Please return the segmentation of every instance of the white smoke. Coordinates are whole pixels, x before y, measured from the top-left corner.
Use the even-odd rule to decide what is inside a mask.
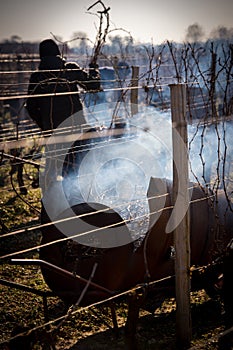
[[[96,106],[98,107],[90,113],[86,113],[90,127],[97,127],[101,126],[96,143],[93,142],[88,152],[86,152],[79,166],[77,174],[78,175],[64,179],[64,187],[67,199],[71,206],[83,202],[97,202],[108,206],[114,209],[125,220],[131,232],[133,240],[143,238],[148,230],[149,220],[149,209],[147,193],[151,177],[171,178],[172,170],[172,156],[171,123],[168,122],[168,114],[159,113],[152,107],[141,106],[137,114],[132,117],[129,117],[130,106],[121,105],[116,114],[115,105],[112,109],[109,105]],[[121,128],[111,129],[121,133],[121,135],[106,136],[106,130],[102,126],[109,127],[113,120],[125,125]]]
[[[94,202],[106,205],[115,210],[125,220],[132,236],[132,240],[142,240],[148,230],[149,220],[149,210],[147,194],[149,184],[151,177],[172,179],[173,165],[172,134],[171,111],[163,112],[147,106],[138,106],[138,113],[131,117],[131,106],[122,104],[118,106],[109,104],[96,105],[94,109],[84,110],[90,128],[98,128],[97,138],[87,141],[88,151],[83,153],[80,164],[78,164],[76,173],[63,179],[63,187],[67,203],[71,206],[84,202]],[[217,125],[205,126],[188,125],[190,172],[190,181],[197,181],[203,184],[207,181],[214,182],[223,170],[223,163],[225,159],[227,164],[231,164],[232,142],[232,124],[221,123]],[[111,131],[117,131],[116,135],[106,132],[111,125]],[[61,211],[62,203],[58,203],[56,211]],[[117,121],[120,128],[114,128]]]

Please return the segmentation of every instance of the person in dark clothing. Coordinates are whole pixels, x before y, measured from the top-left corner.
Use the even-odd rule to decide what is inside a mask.
[[[48,131],[53,132],[66,120],[68,121],[67,125],[74,127],[78,127],[86,122],[82,112],[83,106],[79,96],[79,86],[88,91],[96,91],[100,89],[100,78],[97,64],[90,63],[88,72],[80,68],[78,64],[74,62],[67,62],[61,57],[61,53],[57,44],[51,39],[46,39],[41,42],[39,46],[40,63],[37,71],[32,73],[29,83],[28,90],[28,96],[26,107],[30,117],[35,121],[42,131]],[[58,175],[57,170],[60,159],[60,153],[63,154],[66,147],[65,143],[60,142],[55,144],[49,144],[45,146],[46,164],[44,174],[41,178],[44,182],[43,192],[53,183],[57,180]],[[73,161],[73,154],[67,156],[64,166],[68,167],[69,163]],[[67,119],[72,116],[72,123]],[[41,95],[34,97],[32,95]],[[69,133],[72,131],[68,128]]]
[[[40,43],[39,49],[40,59],[39,70],[31,74],[28,90],[28,95],[38,95],[60,93],[64,93],[64,95],[60,94],[56,96],[29,97],[27,100],[26,107],[30,116],[43,131],[56,129],[62,122],[75,113],[82,111],[83,107],[78,94],[79,86],[88,91],[96,91],[100,89],[100,78],[97,64],[89,64],[89,73],[79,67],[78,63],[72,62],[66,62],[62,57],[58,45],[51,39],[46,39]],[[66,94],[69,92],[77,92],[77,94]]]

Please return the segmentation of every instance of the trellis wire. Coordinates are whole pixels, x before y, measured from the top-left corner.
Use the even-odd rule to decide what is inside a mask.
[[[73,235],[57,240],[52,241],[44,244],[38,245],[34,247],[11,253],[5,255],[0,257],[0,259],[4,259],[17,255],[30,252],[38,249],[69,240],[73,238],[82,237],[86,235],[91,233],[95,233],[105,229],[111,228],[119,226],[119,224],[124,224],[128,222],[129,222],[156,214],[157,214],[166,210],[170,210],[174,208],[174,207],[175,206],[171,205],[170,206],[163,208],[159,210],[150,212],[149,214],[145,214],[138,216],[134,219],[125,219],[114,224],[109,225],[98,228],[81,233]],[[55,221],[34,227],[25,228],[25,229],[17,231],[0,236],[1,238],[6,237],[21,233],[25,233],[37,229],[42,228],[53,225],[57,223],[59,223],[71,220],[76,220],[85,215],[85,214],[81,214],[83,215],[79,215],[72,217]],[[210,195],[205,197],[201,199],[190,201],[190,205],[192,203],[201,202],[215,197],[214,195]],[[102,212],[101,210],[96,212],[92,214],[97,214],[98,212]],[[90,215],[91,214],[87,214],[86,215]],[[168,194],[163,194],[166,195]]]

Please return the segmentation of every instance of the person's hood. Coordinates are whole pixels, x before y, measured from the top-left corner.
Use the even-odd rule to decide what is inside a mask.
[[[47,56],[57,56],[61,55],[60,50],[58,46],[54,40],[50,39],[46,39],[42,41],[39,46],[39,51],[40,59]]]

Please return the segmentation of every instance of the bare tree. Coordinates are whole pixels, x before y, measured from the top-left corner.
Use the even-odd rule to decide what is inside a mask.
[[[228,28],[224,26],[219,26],[211,31],[210,36],[211,38],[216,39],[229,39],[233,38],[233,28]]]
[[[193,42],[197,42],[202,40],[204,36],[204,32],[202,28],[198,23],[195,23],[191,25],[187,28],[186,39],[186,41]]]

